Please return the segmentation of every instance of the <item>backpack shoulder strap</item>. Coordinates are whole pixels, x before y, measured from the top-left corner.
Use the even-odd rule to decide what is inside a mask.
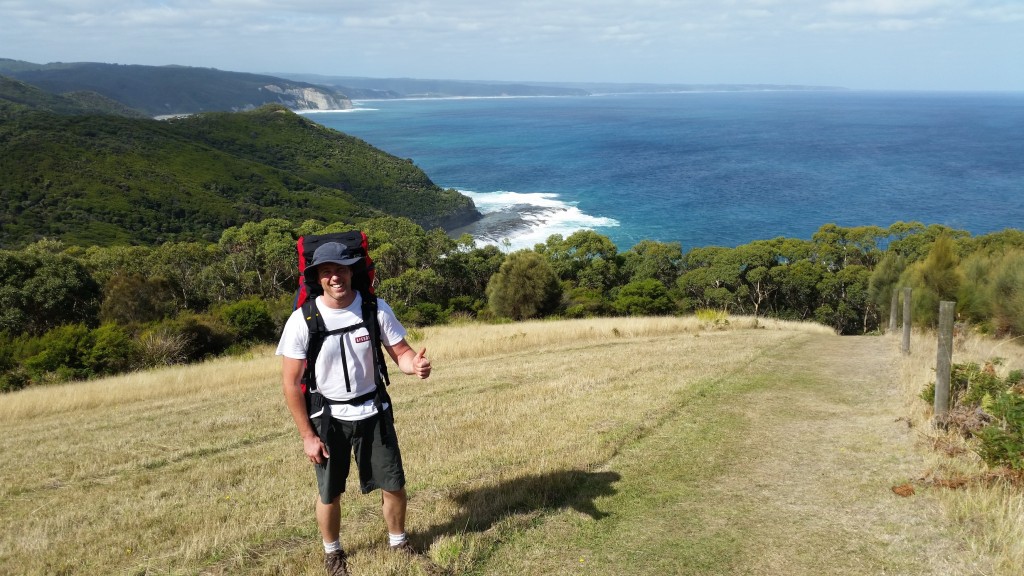
[[[306,358],[306,364],[303,377],[303,382],[309,391],[316,387],[315,367],[317,358],[323,345],[327,332],[324,322],[315,303],[316,297],[305,300],[301,307],[302,313],[309,331],[309,341]]]
[[[375,408],[382,418],[381,437],[385,443],[394,438],[394,418],[393,404],[386,388],[390,384],[381,339],[379,321],[377,316],[378,308],[376,296],[366,290],[361,292],[362,296],[362,310],[364,322],[371,338],[371,347],[375,366],[374,375],[376,387],[376,395],[374,399]],[[386,402],[389,406],[390,415],[386,415],[383,406]]]
[[[382,389],[390,383],[387,371],[387,365],[382,346],[378,313],[377,297],[368,291],[362,291],[362,309],[363,321],[371,338],[374,361],[377,367],[375,371],[375,379],[378,389]]]

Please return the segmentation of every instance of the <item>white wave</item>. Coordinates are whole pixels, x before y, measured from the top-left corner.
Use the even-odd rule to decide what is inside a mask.
[[[514,250],[529,248],[544,242],[553,234],[560,234],[565,237],[577,231],[616,227],[620,224],[616,219],[585,214],[574,203],[563,201],[555,193],[527,193],[500,191],[485,193],[461,190],[461,193],[471,198],[479,211],[485,216],[482,220],[469,227],[468,231],[478,244],[504,246]]]
[[[298,114],[307,115],[332,113],[351,113],[369,111],[376,111],[380,110],[375,108],[355,107],[354,108],[344,109],[314,109],[294,110]]]

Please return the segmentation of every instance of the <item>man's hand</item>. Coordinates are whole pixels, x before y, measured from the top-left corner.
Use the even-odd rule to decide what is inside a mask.
[[[413,374],[422,379],[428,378],[431,372],[431,362],[425,357],[426,349],[425,347],[414,356],[412,364],[413,364]]]
[[[403,339],[393,346],[384,346],[389,354],[404,374],[417,376],[421,379],[425,379],[430,376],[432,367],[430,360],[426,358],[426,347],[417,352]]]
[[[317,464],[320,464],[330,456],[326,447],[321,441],[319,437],[314,435],[303,438],[303,446],[304,452],[311,461]]]

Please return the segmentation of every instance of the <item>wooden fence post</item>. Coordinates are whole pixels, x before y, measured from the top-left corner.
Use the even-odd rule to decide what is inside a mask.
[[[953,341],[953,331],[956,302],[942,301],[940,305],[938,336],[938,344],[936,366],[936,380],[934,400],[934,412],[936,418],[942,417],[948,412],[949,404]]]
[[[889,332],[892,334],[896,333],[898,316],[899,294],[899,289],[895,286],[893,289],[890,309],[889,326]]]
[[[902,348],[903,354],[910,354],[911,320],[911,298],[912,290],[909,286],[903,289],[904,294],[903,311],[903,325]]]

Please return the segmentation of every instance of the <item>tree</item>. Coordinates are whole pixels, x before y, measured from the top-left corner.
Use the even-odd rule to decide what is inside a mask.
[[[878,240],[886,236],[886,230],[876,226],[867,226],[848,228],[840,227],[834,224],[825,224],[812,237],[816,253],[816,259],[832,271],[838,270],[850,265],[858,265],[872,268],[882,256],[878,248]]]
[[[577,286],[607,291],[618,283],[620,273],[617,249],[610,239],[591,230],[580,230],[563,239],[561,235],[551,235],[545,244],[538,245],[538,252],[546,256],[559,279],[566,282],[572,282]]]
[[[225,283],[228,299],[252,295],[264,297],[274,297],[284,291],[294,289],[297,274],[295,241],[291,223],[283,219],[268,219],[258,222],[249,222],[237,227],[228,228],[221,235],[219,246],[224,255],[221,264],[221,277]]]
[[[773,312],[778,316],[805,320],[813,316],[820,303],[819,285],[827,271],[824,265],[805,259],[778,266],[771,269],[772,280],[778,288],[776,295],[776,302]]]
[[[509,254],[496,274],[491,278],[486,290],[490,311],[499,316],[519,320],[542,316],[553,312],[557,309],[561,296],[561,289],[556,274],[547,260],[543,256],[532,251],[525,250]]]
[[[92,326],[96,326],[101,298],[101,289],[81,263],[66,255],[49,251],[27,249],[19,252],[0,251],[0,332],[40,334],[64,324],[81,323]]]
[[[684,309],[711,308],[727,310],[736,306],[735,292],[739,283],[739,270],[729,259],[732,249],[713,246],[693,249],[684,256],[684,271],[675,284],[683,298]]]
[[[623,271],[630,281],[653,279],[660,281],[664,286],[673,286],[680,273],[683,262],[683,256],[680,242],[663,243],[650,240],[643,240],[623,254]]]
[[[667,315],[673,310],[674,306],[666,288],[659,280],[650,278],[631,282],[619,290],[613,305],[615,310],[620,314],[635,316]]]
[[[473,239],[467,235],[458,241],[456,248],[437,260],[433,267],[442,281],[440,288],[442,298],[450,306],[452,300],[457,299],[482,303],[486,301],[486,290],[489,280],[499,269],[506,256],[497,247],[488,245],[477,248],[473,246]]]
[[[835,272],[826,272],[817,286],[822,303],[815,311],[815,317],[818,322],[831,326],[841,334],[849,334],[862,333],[874,328],[868,308],[867,290],[871,272],[866,267],[858,265],[852,265]]]
[[[914,318],[934,327],[938,320],[939,301],[955,300],[960,283],[960,276],[957,269],[958,261],[953,241],[950,236],[942,234],[938,236],[930,248],[925,259],[908,267],[901,278],[901,284],[909,286],[913,289],[913,299],[912,303]]]
[[[991,284],[991,300],[993,307],[992,313],[996,331],[1001,334],[1024,334],[1024,250],[1016,250],[1007,253],[1000,261]]]
[[[868,296],[870,301],[879,312],[882,317],[887,317],[890,313],[893,289],[899,289],[899,279],[906,266],[906,259],[902,256],[895,252],[887,252],[875,268],[869,281]]]
[[[104,288],[104,297],[100,310],[101,321],[122,324],[136,324],[159,320],[174,315],[175,309],[172,288],[167,281],[159,277],[148,277],[137,274],[115,276],[109,280]]]
[[[154,265],[153,272],[167,279],[174,288],[175,297],[178,301],[179,309],[197,311],[204,309],[209,304],[212,295],[218,291],[217,287],[208,283],[213,278],[207,271],[220,257],[218,246],[191,242],[168,242],[157,248],[153,255]]]

